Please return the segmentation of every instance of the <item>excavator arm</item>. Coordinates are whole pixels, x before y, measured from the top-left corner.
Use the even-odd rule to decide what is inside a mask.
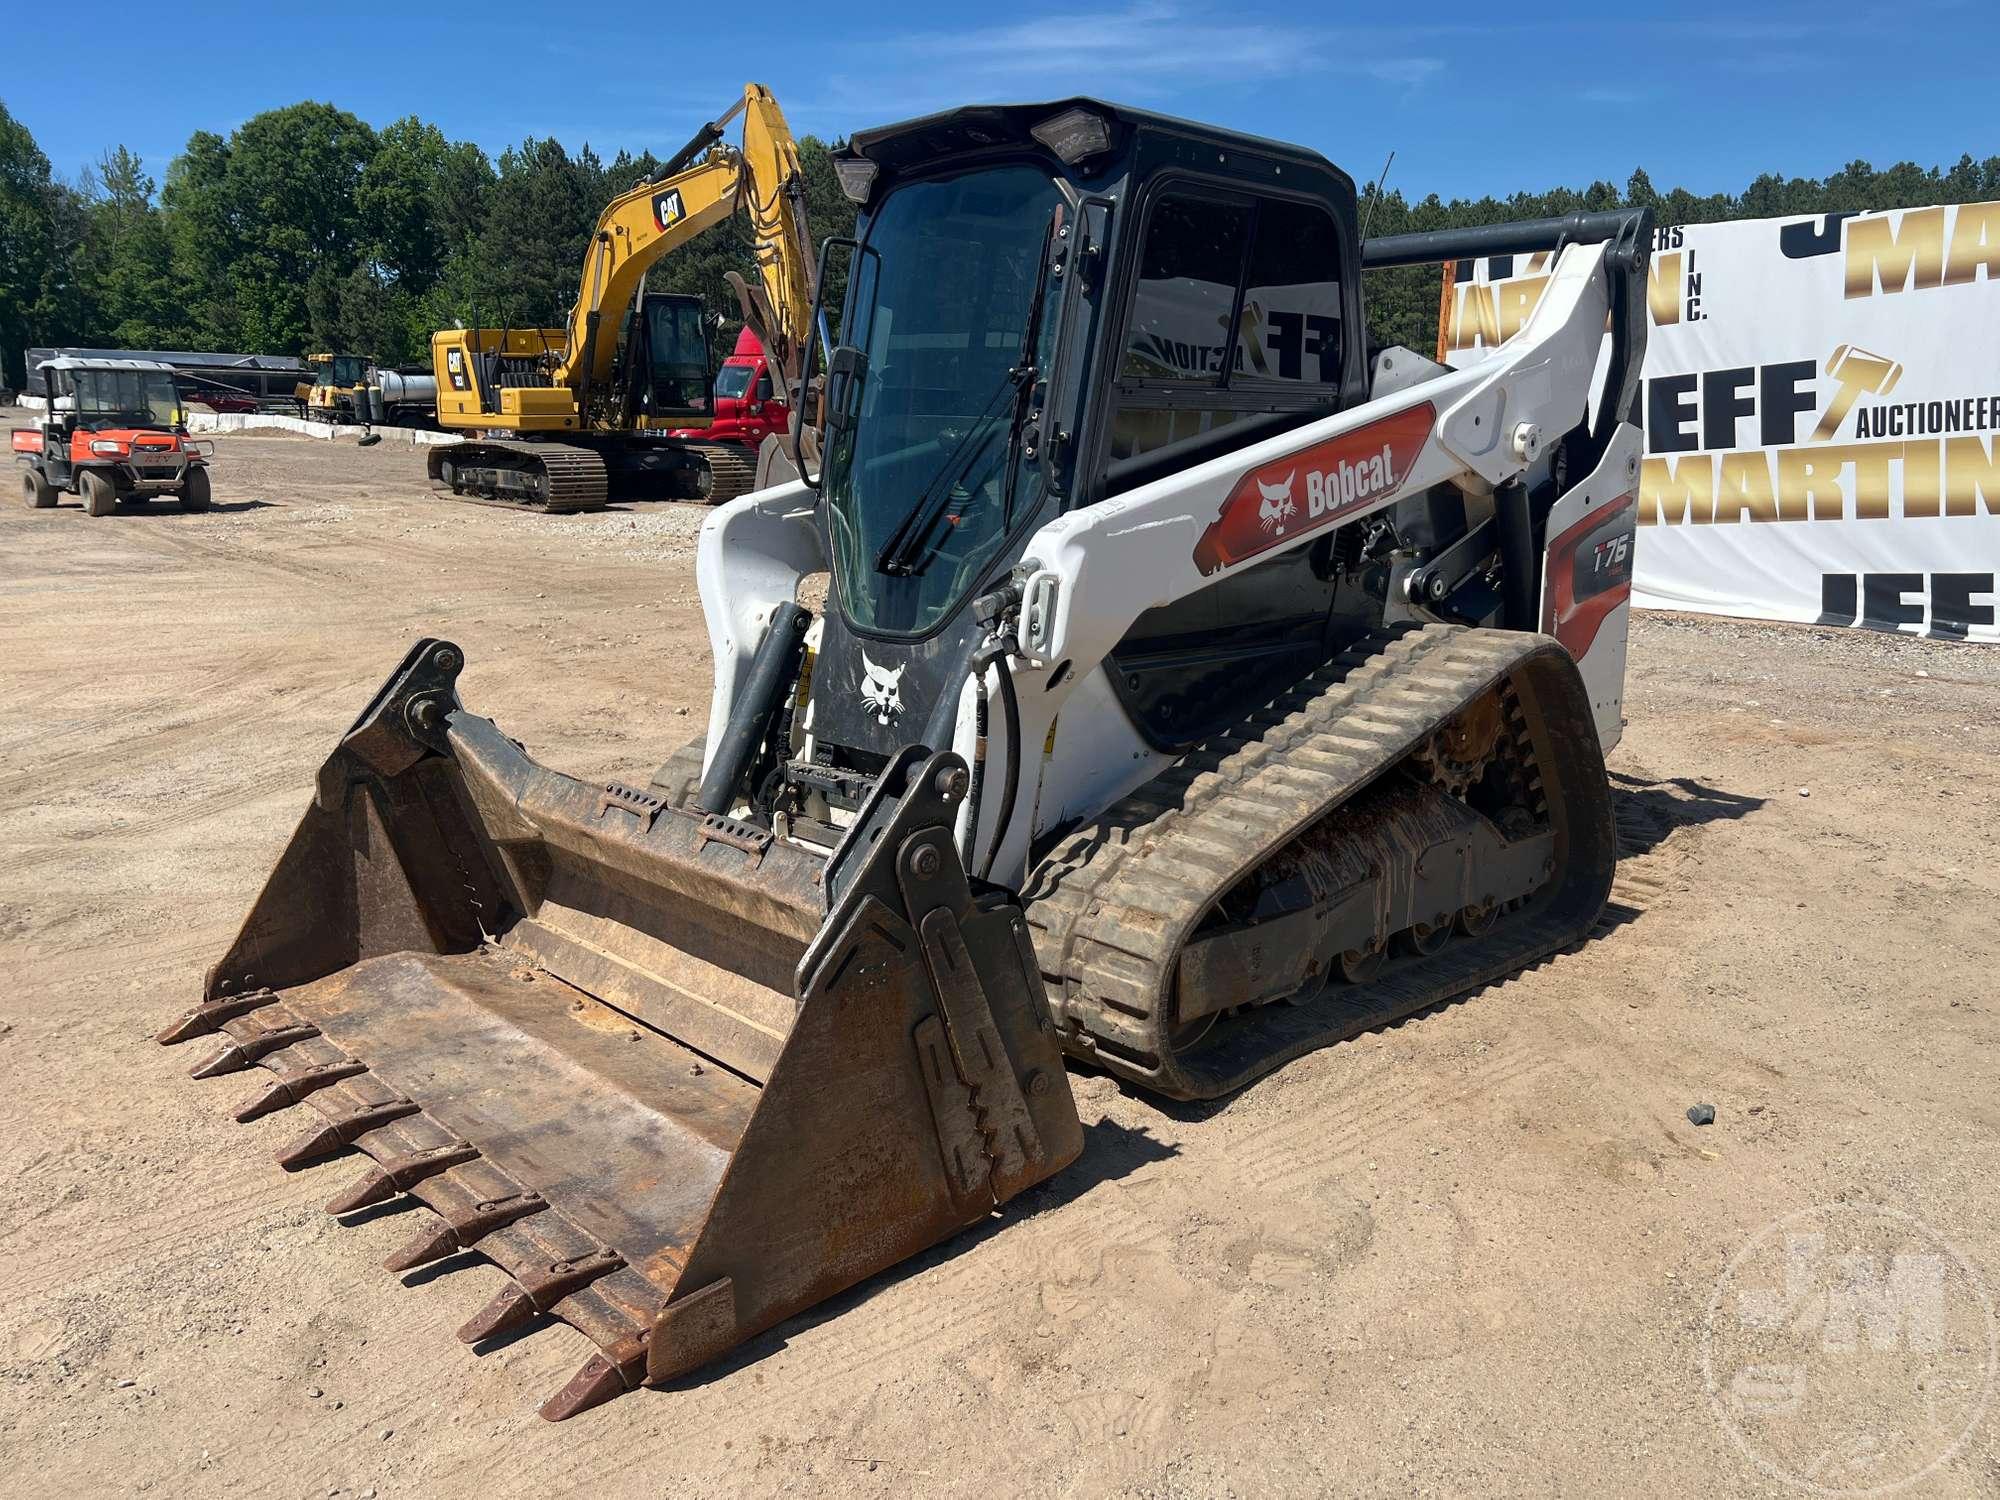
[[[815,296],[811,242],[805,214],[804,176],[798,148],[776,103],[767,89],[753,85],[746,87],[742,163],[759,285],[753,288],[736,272],[725,273],[741,300],[744,317],[780,371],[787,390],[797,381],[805,334]]]
[[[554,384],[579,390],[605,388],[613,379],[618,330],[603,323],[607,313],[615,320],[631,307],[651,266],[663,257],[728,219],[745,197],[753,228],[760,285],[753,289],[732,273],[748,321],[788,373],[811,307],[799,151],[770,90],[752,83],[733,107],[705,128],[659,175],[641,182],[612,201],[598,220],[587,252],[578,296],[569,316],[566,353],[554,372]],[[745,116],[743,148],[723,146],[706,160],[690,166],[686,160],[719,139],[723,129],[739,112]]]

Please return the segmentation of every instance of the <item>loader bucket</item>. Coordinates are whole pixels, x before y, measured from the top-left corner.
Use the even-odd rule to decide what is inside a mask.
[[[1007,896],[969,887],[951,833],[968,778],[956,757],[910,749],[889,764],[841,847],[825,859],[735,820],[686,812],[624,785],[590,786],[548,769],[457,700],[458,648],[428,639],[414,648],[321,768],[312,803],[197,1007],[160,1035],[165,1044],[214,1033],[221,1044],[195,1077],[259,1068],[269,1077],[236,1118],[296,1107],[312,1123],[277,1159],[289,1171],[353,1147],[374,1165],[327,1208],[341,1214],[406,1194],[427,1209],[422,1230],[386,1263],[395,1272],[473,1250],[509,1273],[510,1284],[460,1330],[475,1345],[548,1315],[577,1326],[601,1349],[541,1411],[559,1420],[642,1384],[681,1377],[757,1332],[955,1233],[1076,1158],[1082,1139],[1022,914]]]

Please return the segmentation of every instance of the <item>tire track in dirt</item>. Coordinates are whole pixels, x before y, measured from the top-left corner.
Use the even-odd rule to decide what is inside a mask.
[[[44,763],[62,757],[62,770],[74,762],[62,755],[62,746],[79,739],[98,739],[125,726],[147,721],[176,705],[205,698],[241,676],[239,667],[220,667],[191,684],[177,684],[157,694],[133,702],[114,699],[107,703],[105,716],[44,733],[38,726],[0,745],[0,754],[32,747]],[[87,681],[89,668],[59,664],[57,669],[70,679],[63,691],[75,693],[79,674]],[[0,701],[0,713],[17,720],[20,711],[16,703]],[[26,778],[26,772],[7,782],[0,782],[0,794]],[[144,735],[132,735],[119,743],[131,744]]]
[[[0,783],[0,810],[22,793],[38,800],[43,794],[35,785],[43,781],[65,793],[85,789],[89,775],[132,765],[141,746],[147,763],[157,761],[194,739],[227,743],[232,753],[239,753],[243,738],[242,725],[267,719],[273,695],[271,678],[281,677],[283,686],[298,686],[298,678],[283,676],[281,666],[253,670],[225,669],[214,674],[202,691],[163,699],[153,706],[154,716],[169,705],[200,705],[178,723],[139,726],[140,710],[117,712],[98,724],[65,730],[62,739],[91,736],[95,745],[63,756],[44,755],[42,765]],[[364,702],[367,690],[356,693],[352,678],[328,673],[318,683],[280,696],[288,711],[330,703],[351,693]],[[106,736],[128,728],[138,731],[113,738]],[[328,749],[339,731],[330,731]]]
[[[1483,1056],[1472,1077],[1443,1093],[1433,1089],[1414,1094],[1406,1077],[1388,1069],[1344,1097],[1335,1109],[1302,1109],[1283,1122],[1264,1131],[1242,1151],[1229,1152],[1237,1181],[1266,1191],[1301,1184],[1312,1175],[1329,1175],[1368,1144],[1402,1133],[1431,1120],[1450,1106],[1489,1094],[1521,1078],[1535,1075],[1552,1061],[1521,1039]]]
[[[166,1202],[121,1219],[116,1230],[93,1238],[87,1259],[81,1259],[66,1239],[41,1251],[6,1256],[6,1270],[0,1274],[0,1297],[10,1314],[29,1309],[53,1295],[84,1291],[109,1278],[122,1277],[174,1256],[192,1254],[198,1241],[190,1237],[191,1205],[198,1205],[202,1240],[220,1240],[250,1225],[296,1207],[282,1202],[285,1176],[265,1174],[262,1182],[250,1180],[252,1174],[230,1173],[225,1179],[243,1184],[235,1193],[187,1193],[184,1201]]]

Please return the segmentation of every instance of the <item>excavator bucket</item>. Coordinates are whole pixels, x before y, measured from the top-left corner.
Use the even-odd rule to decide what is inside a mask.
[[[588,785],[548,769],[457,700],[458,648],[430,639],[415,647],[321,767],[312,803],[198,1006],[160,1035],[163,1043],[215,1038],[195,1077],[261,1069],[264,1085],[235,1112],[242,1121],[294,1107],[310,1124],[277,1158],[290,1171],[353,1148],[373,1165],[326,1206],[340,1215],[406,1194],[424,1207],[423,1226],[386,1264],[399,1273],[465,1250],[487,1257],[512,1279],[459,1333],[475,1346],[547,1316],[573,1324],[600,1349],[541,1410],[559,1420],[633,1388],[682,1376],[758,1332],[968,1226],[1077,1157],[1082,1139],[1023,915],[1008,896],[970,887],[952,836],[968,775],[956,757],[911,749],[890,762],[841,847],[823,859],[740,821],[686,812],[633,787]]]

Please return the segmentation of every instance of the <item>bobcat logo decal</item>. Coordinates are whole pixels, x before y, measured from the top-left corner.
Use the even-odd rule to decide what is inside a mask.
[[[1266,531],[1279,535],[1284,533],[1286,521],[1296,513],[1297,506],[1292,497],[1292,490],[1297,471],[1293,470],[1278,484],[1266,484],[1260,480],[1256,483],[1260,494],[1258,513],[1261,524]]]
[[[871,661],[864,652],[862,656],[864,675],[861,692],[863,703],[875,716],[879,724],[886,727],[903,709],[900,693],[900,682],[907,669],[907,664],[892,671],[883,669]]]

